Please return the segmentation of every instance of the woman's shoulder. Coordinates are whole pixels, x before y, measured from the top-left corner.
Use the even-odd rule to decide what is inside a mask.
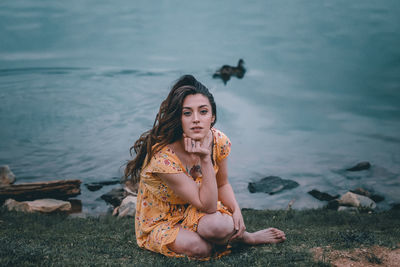
[[[216,147],[215,147],[217,151],[216,150],[217,159],[220,160],[224,159],[225,158],[229,155],[231,147],[231,142],[227,135],[220,130],[219,130],[215,128],[210,129],[212,130],[214,137],[214,142]]]
[[[215,128],[213,128],[211,129],[213,133],[214,139],[218,144],[225,145],[229,145],[230,147],[231,143],[230,140],[226,134],[220,130]]]
[[[150,160],[149,164],[146,167],[147,171],[153,172],[164,173],[177,173],[182,172],[182,170],[180,162],[176,154],[169,146],[165,145],[155,152]]]
[[[213,127],[213,128],[210,129],[212,130],[214,137],[215,137],[219,139],[228,138],[227,135],[220,130]]]

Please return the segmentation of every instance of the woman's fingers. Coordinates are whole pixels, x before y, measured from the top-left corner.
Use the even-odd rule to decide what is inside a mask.
[[[200,152],[201,148],[201,142],[199,141],[194,141],[194,150],[195,148],[196,152]]]
[[[239,220],[235,217],[237,216],[232,216],[234,229],[235,234],[231,237],[231,240],[235,238],[236,238],[239,228]]]
[[[241,237],[243,234],[244,230],[242,231],[238,230],[231,238],[230,241],[232,241],[236,239]]]
[[[234,239],[242,237],[243,234],[245,230],[244,222],[238,218],[236,219],[234,219],[234,228],[236,232],[231,238],[230,241],[234,240]]]
[[[184,139],[185,143],[185,150],[188,152],[192,152],[193,146],[193,144],[191,138],[186,138]]]
[[[240,220],[239,220],[236,218],[234,218],[233,222],[234,220],[234,228],[237,232],[239,230],[240,224]]]
[[[184,147],[187,152],[188,150],[188,138],[184,138]]]
[[[243,221],[240,221],[240,225],[237,235],[239,237],[241,237],[246,229],[246,228]]]
[[[210,150],[209,148],[204,146],[204,145],[201,141],[197,141],[189,137],[184,137],[184,143],[185,149],[187,152],[196,154],[201,157],[210,154]]]

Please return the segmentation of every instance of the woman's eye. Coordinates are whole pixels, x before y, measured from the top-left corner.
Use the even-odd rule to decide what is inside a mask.
[[[201,110],[200,113],[203,114],[203,115],[208,113],[208,110]]]
[[[191,112],[187,111],[182,113],[184,114],[182,115],[186,116],[190,116],[191,114]]]

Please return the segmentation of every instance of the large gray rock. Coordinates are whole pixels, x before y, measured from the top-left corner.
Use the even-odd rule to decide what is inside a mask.
[[[8,165],[3,165],[1,166],[0,167],[0,185],[7,185],[12,184],[16,181],[15,176],[10,169]]]
[[[23,212],[27,212],[29,213],[36,212],[49,213],[63,211],[61,212],[66,212],[71,210],[71,203],[67,201],[63,201],[54,199],[42,199],[31,201],[25,201],[19,202],[12,199],[8,199],[4,204],[10,212],[12,210]]]
[[[102,199],[113,206],[116,207],[120,206],[120,205],[122,201],[126,196],[125,190],[122,188],[115,188],[113,189],[107,193],[102,195],[101,198]]]
[[[262,178],[260,181],[256,182],[250,182],[248,185],[248,190],[252,193],[258,192],[262,192],[271,194],[271,195],[282,191],[286,189],[291,189],[295,188],[300,185],[296,182],[292,180],[288,180],[275,176],[267,176],[269,177]]]
[[[365,170],[370,169],[371,165],[369,162],[365,161],[366,162],[361,162],[350,168],[346,169],[348,171],[352,171],[352,172]]]
[[[350,206],[355,207],[360,209],[364,209],[371,210],[376,208],[376,203],[368,197],[356,194],[351,192],[348,192],[342,196],[339,201],[340,206]]]
[[[96,191],[100,190],[103,186],[112,185],[120,183],[120,179],[116,177],[115,177],[110,180],[103,181],[99,182],[87,183],[85,183],[85,185],[88,189],[88,190],[92,191]]]
[[[333,196],[325,192],[321,192],[318,190],[314,189],[310,191],[307,193],[311,195],[315,198],[322,201],[330,201],[339,198],[339,195],[337,195]]]

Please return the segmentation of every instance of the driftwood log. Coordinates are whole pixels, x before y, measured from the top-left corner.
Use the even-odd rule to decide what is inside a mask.
[[[45,198],[51,198],[63,200],[76,196],[80,194],[80,188],[81,180],[55,180],[57,181],[25,183],[6,185],[0,185],[0,203],[3,203],[6,199],[11,198],[18,201],[26,201]]]

